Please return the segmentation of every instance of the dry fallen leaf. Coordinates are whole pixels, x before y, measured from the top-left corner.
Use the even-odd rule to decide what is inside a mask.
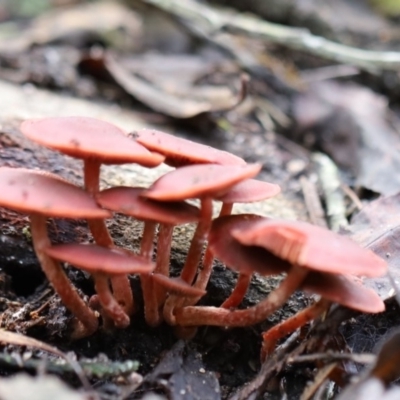
[[[17,31],[15,37],[5,37],[0,34],[0,53],[14,53],[23,52],[33,45],[41,45],[85,34],[90,34],[100,36],[107,34],[109,37],[111,31],[114,35],[118,34],[122,41],[118,42],[126,49],[132,49],[133,44],[137,43],[142,31],[141,20],[135,12],[117,2],[107,1],[99,1],[101,2],[88,3],[69,7],[65,7],[49,11],[34,20],[30,27]],[[92,18],[95,14],[96,18]]]
[[[303,140],[327,153],[337,164],[355,177],[355,186],[362,187],[384,195],[391,195],[400,191],[400,174],[396,173],[400,170],[400,144],[398,124],[396,118],[389,110],[386,99],[367,88],[354,84],[343,84],[331,82],[319,82],[311,85],[308,92],[299,96],[294,104],[294,113],[298,129],[304,136]]]
[[[199,355],[183,341],[178,341],[172,348],[162,359],[158,365],[144,379],[143,383],[164,388],[165,392],[168,394],[168,398],[172,400],[194,400],[198,399],[217,400],[221,400],[221,394],[218,381],[214,372],[206,371]]]
[[[370,249],[387,261],[389,268],[389,272],[398,286],[400,283],[400,193],[395,195],[386,197],[382,197],[365,206],[361,211],[352,218],[350,229],[351,229],[351,237],[363,246]],[[378,292],[382,299],[386,299],[396,294],[387,275],[379,278],[369,279],[364,280],[365,284]]]
[[[229,110],[236,106],[242,99],[225,86],[205,86],[189,85],[183,81],[176,80],[173,75],[171,80],[167,83],[159,78],[152,82],[146,79],[141,78],[138,74],[131,73],[129,69],[124,66],[123,60],[117,60],[112,54],[106,54],[103,59],[105,69],[109,72],[114,79],[124,90],[149,107],[164,114],[177,118],[190,118],[200,114],[208,112]],[[238,75],[238,82],[241,80]]]

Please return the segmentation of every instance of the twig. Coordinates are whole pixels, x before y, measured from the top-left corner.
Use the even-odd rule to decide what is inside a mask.
[[[347,353],[340,353],[329,351],[323,353],[318,353],[301,355],[287,359],[288,364],[301,363],[305,363],[319,361],[324,361],[328,362],[335,361],[352,361],[356,363],[365,364],[373,364],[376,360],[376,355],[368,353],[361,354]]]
[[[363,205],[361,201],[355,192],[347,185],[343,183],[341,184],[341,188],[346,195],[352,202],[359,212],[363,207]]]
[[[299,336],[299,330],[290,336],[277,350],[273,356],[267,359],[262,366],[260,371],[256,378],[245,386],[235,394],[228,399],[231,400],[247,400],[255,398],[261,392],[268,381],[272,376],[280,371],[286,363],[290,354],[289,351],[291,347],[295,344]]]
[[[330,375],[335,371],[339,364],[338,362],[333,362],[320,368],[319,369],[316,374],[313,381],[306,386],[299,400],[310,400],[316,393],[320,389],[324,387],[324,383],[328,381]]]
[[[319,183],[324,196],[327,216],[329,221],[329,225],[333,231],[339,231],[340,229],[348,226],[348,222],[346,216],[346,211],[344,203],[344,197],[341,188],[341,184],[337,167],[329,157],[321,153],[316,153],[312,155],[312,159],[316,166]]]
[[[308,178],[304,176],[300,178],[300,182],[304,199],[305,201],[310,220],[313,224],[326,228],[327,224],[325,218],[325,214],[319,198],[317,190],[315,184]]]
[[[355,68],[354,66],[344,65],[331,65],[326,67],[314,68],[310,69],[301,71],[300,75],[303,80],[308,83],[316,82],[321,81],[338,78],[359,75],[360,73],[359,69]]]
[[[190,0],[141,0],[142,2],[153,5],[184,20],[186,25],[196,34],[206,34],[213,36],[226,31],[257,38],[268,42],[280,44],[292,49],[299,50],[327,59],[341,63],[350,64],[374,73],[380,70],[387,70],[398,71],[400,64],[400,52],[390,51],[369,51],[333,42],[322,37],[316,36],[306,29],[294,28],[268,22],[247,14],[242,14],[221,8],[216,8]]]

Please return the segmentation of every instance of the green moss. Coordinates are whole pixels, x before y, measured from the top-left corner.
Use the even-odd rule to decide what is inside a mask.
[[[370,0],[370,3],[380,12],[388,16],[399,16],[400,14],[400,0]]]

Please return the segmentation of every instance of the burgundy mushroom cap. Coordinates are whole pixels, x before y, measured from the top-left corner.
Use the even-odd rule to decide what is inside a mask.
[[[59,151],[70,156],[78,158],[91,158],[100,160],[103,164],[112,164],[137,163],[147,167],[154,167],[163,162],[164,158],[161,154],[151,152],[127,136],[124,131],[112,124],[101,120],[85,117],[56,117],[52,118],[35,119],[24,121],[21,125],[21,132],[30,139],[42,145]]]
[[[62,244],[58,245],[54,245],[45,249],[46,254],[51,257],[58,260],[70,263],[70,264],[92,273],[104,273],[108,275],[121,275],[137,273],[150,273],[155,267],[154,263],[132,253],[121,249],[103,247],[93,244]]]
[[[290,263],[274,255],[270,252],[263,248],[258,246],[250,246],[244,245],[237,241],[231,234],[234,229],[242,229],[256,221],[264,218],[253,214],[239,214],[220,217],[215,219],[212,224],[208,239],[209,247],[214,256],[233,270],[250,275],[256,272],[262,275],[278,274],[282,272],[287,272],[290,268]]]
[[[57,176],[46,172],[27,170],[29,169],[0,167],[0,205],[21,212],[42,214],[50,217],[94,219],[107,218],[111,216],[110,212],[100,208],[91,196],[85,191],[63,180]]]
[[[377,313],[385,310],[385,304],[376,292],[369,288],[365,287],[359,279],[353,276],[347,275],[338,275],[326,273],[322,273],[313,271],[308,274],[301,287],[303,290],[320,295],[326,299],[356,310],[367,313]]]
[[[141,196],[146,189],[137,187],[133,188],[129,187],[116,187],[100,192],[96,197],[99,204],[106,209],[132,216],[140,220],[145,220],[174,225],[199,221],[199,212],[198,208],[182,201],[168,202],[163,202],[147,199]]]
[[[166,158],[165,163],[173,167],[177,167],[194,164],[202,164],[206,163],[226,165],[245,165],[244,160],[228,152],[220,150],[166,133],[160,131],[148,129],[145,129],[134,132],[133,135],[137,141],[148,149],[163,154]]]
[[[227,193],[216,199],[221,201],[225,203],[245,203],[261,201],[275,196],[280,193],[281,189],[278,185],[266,182],[253,179],[249,179],[239,183],[231,188]]]
[[[363,275],[373,277],[382,275],[388,270],[385,261],[369,250],[361,247],[351,240],[326,229],[303,222],[266,219],[254,222],[251,226],[246,226],[245,229],[236,229],[232,231],[232,236],[244,245],[261,246],[277,256],[293,264],[324,272],[339,274]]]
[[[159,178],[148,190],[143,193],[143,196],[157,200],[172,201],[203,197],[220,197],[228,191],[230,187],[238,183],[243,180],[253,177],[260,171],[262,165],[258,164],[234,165],[230,166],[211,164],[196,165],[186,166],[170,172]]]

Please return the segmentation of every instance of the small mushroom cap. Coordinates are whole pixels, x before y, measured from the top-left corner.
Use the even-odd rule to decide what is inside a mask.
[[[93,118],[81,117],[55,117],[53,118],[35,119],[24,121],[20,128],[23,134],[32,140],[42,145],[59,151],[70,156],[83,159],[88,158],[99,159],[102,163],[109,164],[137,163],[147,167],[154,167],[163,162],[164,158],[161,154],[151,152],[127,136],[124,131],[110,123]]]
[[[385,304],[375,291],[364,286],[359,279],[353,276],[339,275],[317,272],[310,272],[303,283],[301,288],[306,291],[320,295],[324,298],[345,306],[362,312],[371,313],[378,313],[385,310]]]
[[[117,187],[105,190],[99,193],[96,198],[99,204],[106,209],[110,210],[134,217],[140,220],[147,220],[174,225],[195,222],[199,221],[199,209],[183,201],[167,202],[162,202],[144,198],[139,196],[147,189],[136,187],[137,188],[125,187]]]
[[[155,281],[158,284],[164,288],[169,292],[174,294],[178,294],[184,296],[193,297],[202,296],[207,292],[203,290],[192,286],[178,277],[174,278],[169,277],[164,275],[155,273],[151,276]]]
[[[350,239],[339,235],[326,229],[303,222],[265,219],[255,222],[250,226],[246,226],[246,229],[236,229],[231,233],[241,244],[252,246],[261,246],[277,256],[294,264],[323,272],[338,274],[343,274],[363,275],[371,277],[380,276],[386,273],[387,267],[385,261],[369,250],[361,247]]]
[[[258,246],[245,246],[232,237],[231,232],[235,229],[244,229],[255,221],[257,221],[264,218],[253,214],[241,214],[239,215],[230,215],[217,218],[213,221],[208,240],[209,247],[214,256],[231,269],[241,273],[250,275],[256,272],[262,275],[280,274],[289,270],[291,266],[287,261],[285,261],[263,248]]]
[[[245,203],[261,201],[275,196],[280,193],[281,189],[278,185],[266,182],[253,179],[249,179],[239,183],[231,188],[228,192],[216,200],[221,201],[225,203]]]
[[[20,168],[0,167],[0,206],[26,213],[36,213],[51,217],[70,218],[100,219],[111,217],[111,212],[100,208],[91,196],[84,190],[69,183],[55,175],[46,172],[36,171]]]
[[[109,275],[121,275],[137,273],[139,274],[152,272],[156,264],[149,261],[144,258],[127,251],[123,249],[109,248],[104,247],[93,244],[61,244],[51,246],[45,249],[47,255],[60,261],[67,262],[81,269],[91,273],[103,273]]]
[[[207,163],[225,165],[244,165],[245,161],[241,158],[234,155],[228,152],[220,150],[198,143],[156,130],[144,129],[134,132],[133,135],[137,141],[148,149],[163,154],[166,158],[165,163],[173,167],[177,167],[194,164],[202,164]]]
[[[157,200],[172,201],[204,197],[209,196],[214,198],[219,197],[226,193],[232,186],[243,180],[253,177],[258,174],[261,168],[261,164],[249,164],[238,166],[230,166],[211,164],[196,165],[186,166],[172,171],[159,178],[148,190],[143,193],[143,196]]]

